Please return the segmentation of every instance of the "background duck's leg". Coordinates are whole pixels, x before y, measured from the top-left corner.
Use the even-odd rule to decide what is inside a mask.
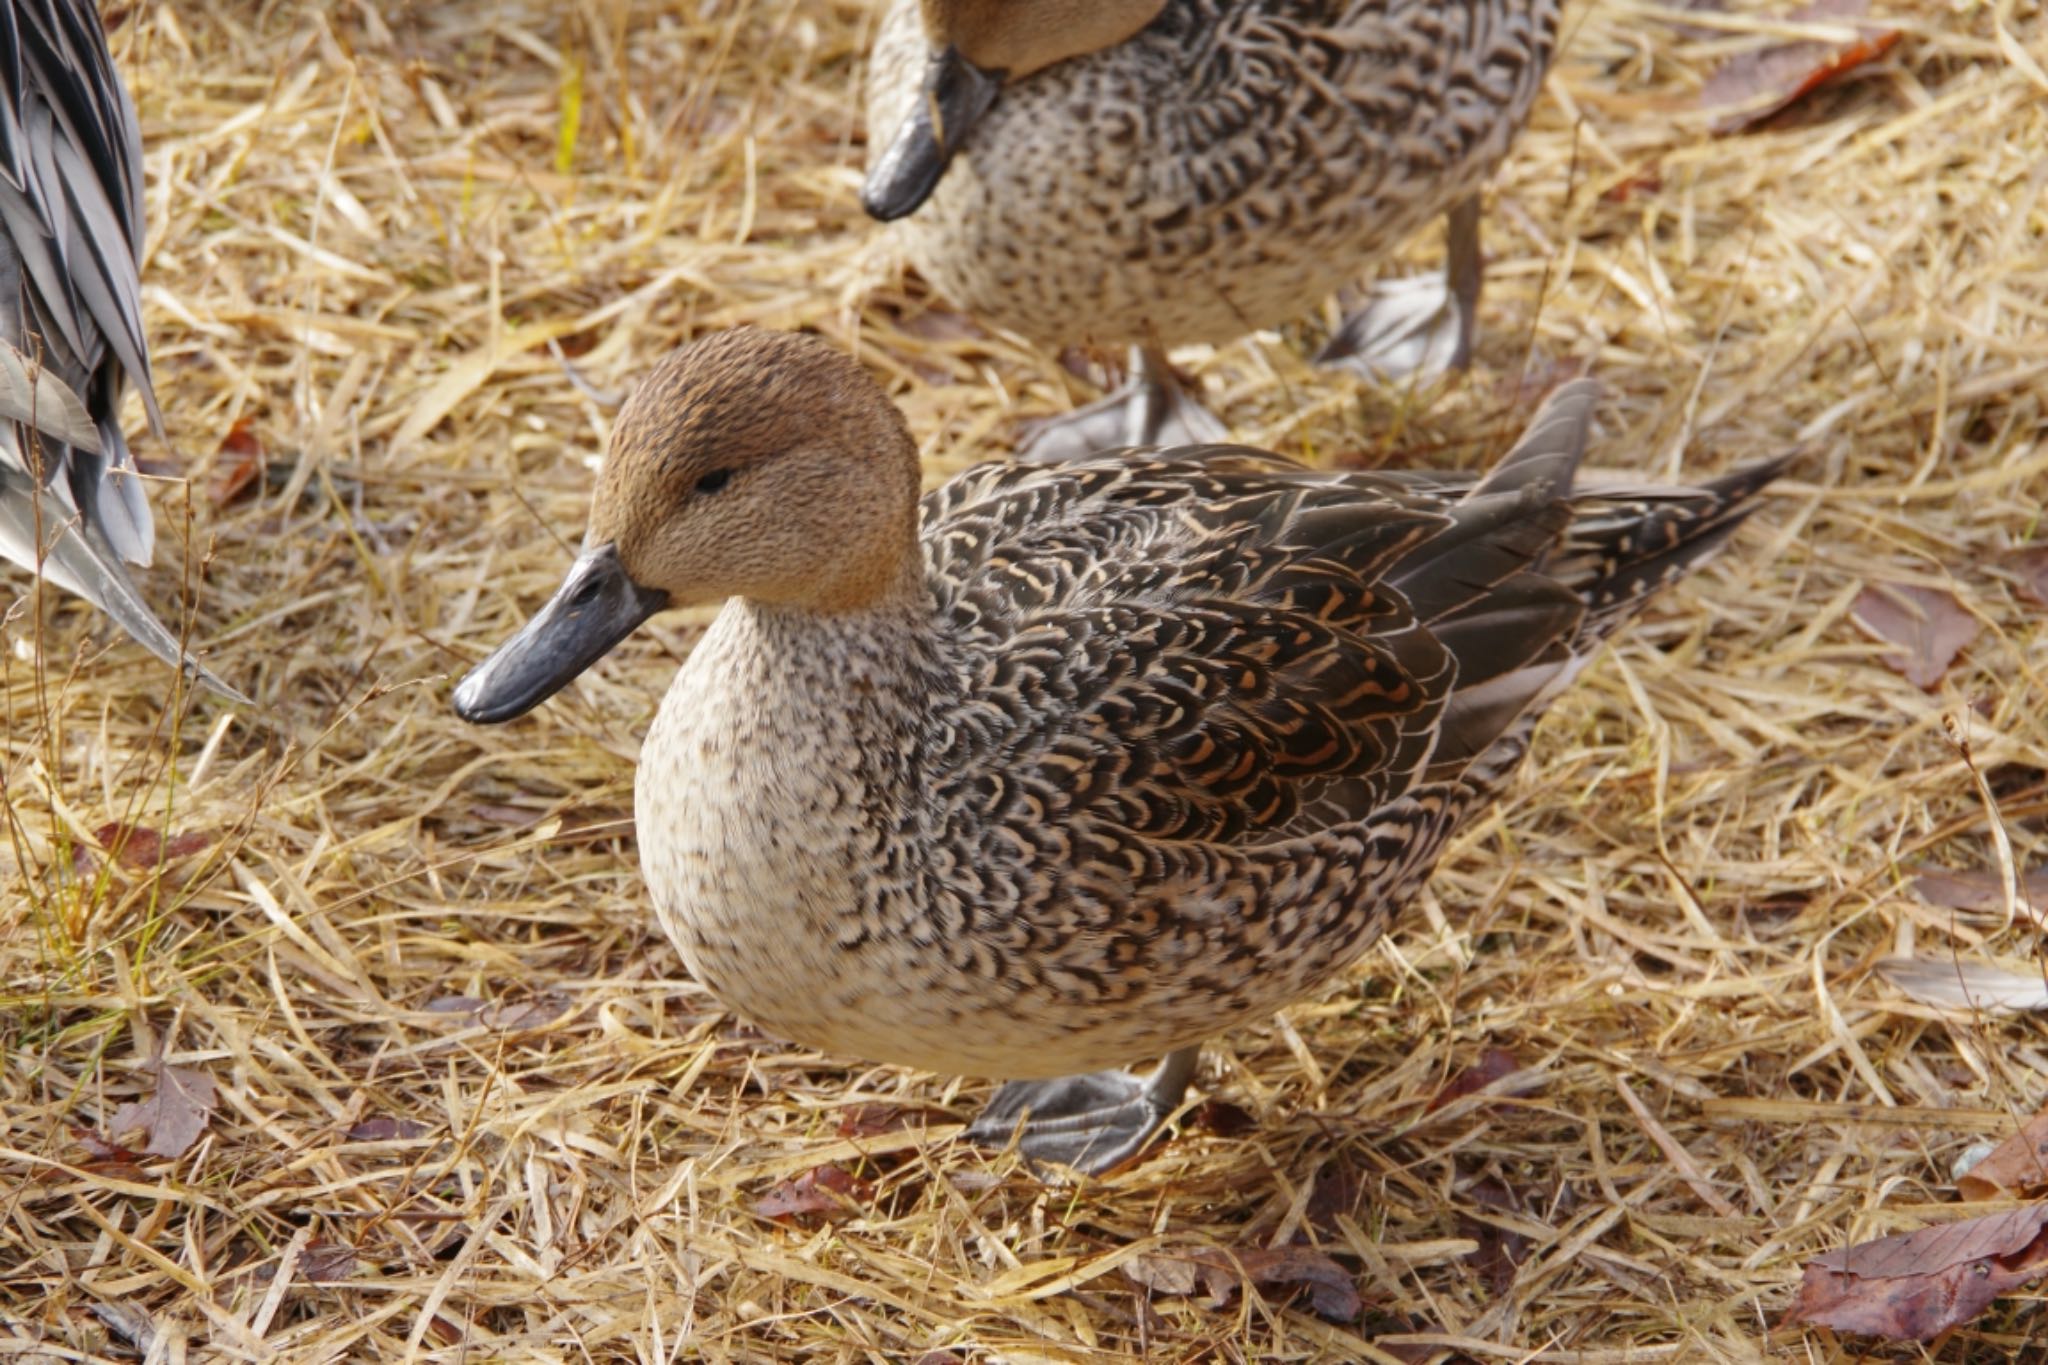
[[[1020,1151],[1033,1160],[1057,1162],[1089,1175],[1106,1171],[1141,1150],[1181,1100],[1196,1068],[1200,1049],[1189,1047],[1169,1054],[1149,1076],[1140,1077],[1119,1069],[1051,1080],[1011,1082],[1001,1087],[993,1101],[965,1131],[970,1141],[1000,1147],[1015,1137]]]
[[[1374,285],[1364,306],[1346,317],[1314,359],[1316,364],[1350,368],[1370,378],[1433,375],[1469,366],[1476,333],[1476,311],[1481,288],[1480,201],[1476,194],[1458,201],[1446,215],[1447,271],[1380,281]]]
[[[1133,346],[1127,382],[1103,398],[1065,416],[1044,420],[1020,448],[1018,458],[1036,462],[1063,462],[1126,446],[1203,444],[1228,440],[1228,428],[1196,399],[1173,370],[1162,350]]]

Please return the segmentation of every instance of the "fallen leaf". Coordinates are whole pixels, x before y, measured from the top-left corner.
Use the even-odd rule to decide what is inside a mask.
[[[855,1104],[842,1111],[837,1124],[837,1135],[843,1139],[873,1136],[937,1124],[950,1124],[958,1121],[945,1111],[931,1107],[883,1103]]]
[[[204,850],[212,843],[211,833],[189,832],[165,839],[159,831],[148,826],[109,822],[93,831],[94,841],[112,854],[120,865],[134,871],[148,871],[184,859]]]
[[[437,997],[428,1001],[424,1007],[424,1012],[438,1014],[473,1014],[485,1007],[487,1002],[477,998],[461,995]]]
[[[1924,690],[1934,689],[1961,651],[1975,639],[1981,626],[1949,592],[1903,584],[1877,583],[1864,587],[1851,606],[1851,617],[1868,636],[1900,647],[1881,656],[1884,663]]]
[[[525,1001],[496,1003],[462,995],[438,997],[427,1002],[423,1010],[431,1014],[465,1017],[464,1022],[496,1031],[508,1032],[540,1027],[561,1016],[568,1009],[568,1001],[562,996],[550,994]]]
[[[2048,544],[2025,547],[2010,556],[2009,565],[2018,574],[2021,590],[2038,604],[2048,605]]]
[[[1995,1299],[2048,1273],[2048,1202],[2002,1213],[1937,1225],[1826,1253],[1809,1262],[1786,1322],[1803,1322],[1886,1339],[1926,1341],[1976,1316]]]
[[[233,501],[258,479],[263,469],[264,449],[254,432],[252,415],[244,414],[236,419],[218,447],[219,458],[213,466],[208,479],[208,498],[215,508],[223,507]]]
[[[344,1136],[351,1142],[372,1142],[412,1140],[426,1135],[430,1130],[429,1125],[417,1121],[386,1116],[376,1116],[362,1121],[349,1128]]]
[[[1213,1308],[1227,1307],[1245,1281],[1260,1289],[1294,1290],[1307,1288],[1313,1310],[1328,1321],[1354,1323],[1363,1307],[1353,1275],[1322,1252],[1298,1247],[1248,1249],[1232,1253],[1207,1248],[1135,1256],[1121,1267],[1128,1280],[1157,1294],[1188,1296],[1200,1288]]]
[[[1504,1049],[1488,1048],[1478,1061],[1450,1081],[1427,1105],[1425,1112],[1433,1112],[1466,1095],[1476,1093],[1520,1070],[1522,1065],[1515,1054]]]
[[[301,1276],[310,1283],[336,1283],[349,1278],[357,1268],[358,1260],[355,1248],[343,1243],[313,1241],[308,1244],[301,1255],[298,1268]]]
[[[2039,970],[2018,972],[1989,963],[1967,961],[1951,958],[1931,959],[1888,957],[1876,963],[1877,970],[1906,994],[1921,1003],[1943,1008],[1970,1011],[2026,1011],[2048,1007],[2048,982]]]
[[[1260,1126],[1256,1117],[1242,1107],[1227,1101],[1210,1099],[1203,1102],[1192,1114],[1192,1122],[1207,1131],[1225,1138],[1240,1136]]]
[[[174,1159],[188,1151],[205,1129],[217,1101],[212,1076],[196,1070],[167,1065],[159,1058],[154,1067],[155,1091],[148,1100],[121,1104],[108,1125],[108,1131],[115,1135],[140,1130],[149,1134],[144,1153]]]
[[[69,1131],[85,1150],[90,1162],[126,1165],[136,1165],[144,1159],[142,1154],[106,1140],[92,1130],[81,1126],[72,1126]]]
[[[816,1216],[843,1216],[858,1211],[854,1206],[872,1198],[873,1188],[836,1165],[826,1164],[779,1183],[753,1204],[757,1216],[774,1219]]]
[[[1922,867],[1914,870],[1913,889],[1922,899],[1935,906],[1958,910],[2003,913],[2006,907],[2006,888],[2002,875],[1986,871]],[[2048,920],[2048,868],[2037,868],[2020,876],[2019,894],[2022,910],[2038,924]]]
[[[1867,11],[1867,0],[1816,0],[1788,17],[1788,22],[1848,26],[1856,32],[1852,39],[1842,42],[1807,40],[1775,43],[1733,56],[1723,63],[1703,85],[1698,100],[1703,109],[1724,111],[1713,123],[1715,133],[1725,134],[1744,130],[1784,110],[1822,86],[1882,56],[1901,40],[1900,29],[1860,20]]]
[[[2012,1134],[1957,1179],[1957,1188],[1964,1198],[1971,1200],[1987,1200],[2005,1195],[2024,1195],[2048,1186],[2048,1110],[2031,1118],[2019,1131]]]
[[[1505,1296],[1512,1287],[1521,1264],[1528,1254],[1530,1239],[1524,1235],[1499,1226],[1490,1220],[1460,1213],[1459,1233],[1476,1241],[1479,1247],[1465,1258],[1482,1277],[1496,1296]],[[1478,1181],[1464,1192],[1466,1201],[1501,1213],[1518,1214],[1522,1211],[1511,1191],[1499,1180],[1489,1178]]]
[[[1340,1217],[1363,1222],[1359,1216],[1365,1201],[1365,1189],[1359,1168],[1349,1156],[1340,1154],[1327,1161],[1317,1170],[1312,1188],[1303,1212],[1303,1224],[1292,1239],[1295,1244],[1309,1243],[1311,1230],[1326,1241],[1342,1237]]]

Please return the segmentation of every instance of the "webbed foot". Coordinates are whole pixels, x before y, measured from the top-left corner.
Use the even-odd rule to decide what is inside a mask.
[[[1056,1079],[1007,1083],[965,1132],[970,1141],[999,1148],[1015,1138],[1020,1151],[1030,1160],[1056,1163],[1090,1176],[1107,1171],[1142,1150],[1179,1103],[1193,1075],[1200,1050],[1191,1047],[1168,1055],[1150,1076],[1140,1077],[1119,1069]]]
[[[1173,446],[1228,441],[1228,428],[1193,396],[1160,353],[1144,348],[1134,348],[1130,379],[1107,396],[1074,412],[1040,422],[1017,452],[1020,460],[1045,463],[1068,462],[1126,446]]]
[[[1461,200],[1447,215],[1448,271],[1379,281],[1370,289],[1367,304],[1347,316],[1314,358],[1317,365],[1350,369],[1370,379],[1435,376],[1468,367],[1472,355],[1481,278],[1478,198]]]

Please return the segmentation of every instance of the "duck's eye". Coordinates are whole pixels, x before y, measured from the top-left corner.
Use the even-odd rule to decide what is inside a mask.
[[[699,478],[695,485],[695,491],[700,494],[713,494],[726,487],[732,476],[732,470],[720,468],[706,473]]]

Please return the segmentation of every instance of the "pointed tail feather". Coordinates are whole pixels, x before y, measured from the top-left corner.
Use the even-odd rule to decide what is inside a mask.
[[[45,501],[43,529],[47,542],[39,562],[36,552],[36,517],[31,497],[17,496],[14,490],[0,488],[0,555],[41,574],[54,585],[78,595],[102,610],[157,658],[184,671],[223,698],[246,705],[251,701],[183,650],[178,641],[141,596],[112,548],[74,518],[50,540],[50,521],[56,499]]]

